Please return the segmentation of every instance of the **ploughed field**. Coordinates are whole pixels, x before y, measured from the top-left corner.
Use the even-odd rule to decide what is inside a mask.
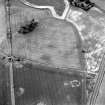
[[[25,64],[23,68],[17,68],[13,67],[14,71],[14,85],[16,101],[16,105],[36,105],[41,104],[52,105],[81,105],[84,103],[85,99],[85,88],[83,88],[84,83],[82,82],[83,80],[83,75],[80,73],[76,73],[72,71],[68,74],[67,73],[63,73],[57,72],[53,70],[55,68],[39,67],[35,67],[30,64]]]
[[[60,20],[53,17],[45,11],[42,12],[42,10],[38,10],[34,12],[34,10],[28,17],[27,15],[29,12],[29,10],[24,11],[24,9],[22,12],[17,15],[12,15],[11,17],[11,21],[13,29],[14,34],[12,40],[12,45],[13,49],[12,50],[12,54],[15,56],[20,56],[24,58],[32,60],[36,62],[36,64],[39,63],[48,66],[60,68],[80,68],[82,71],[81,66],[81,56],[80,52],[81,48],[81,41],[78,32],[73,24],[68,22],[64,20]],[[22,27],[25,27],[25,25],[30,23],[33,20],[38,23],[36,27],[31,33],[24,34],[20,31],[22,31]]]

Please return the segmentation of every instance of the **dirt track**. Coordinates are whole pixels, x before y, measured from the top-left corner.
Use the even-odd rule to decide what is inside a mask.
[[[54,7],[56,12],[57,12],[58,15],[62,15],[63,12],[65,8],[64,0],[26,0],[29,2],[36,5],[43,6],[53,6]]]

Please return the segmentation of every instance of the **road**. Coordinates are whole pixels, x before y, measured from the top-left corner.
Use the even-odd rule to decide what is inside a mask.
[[[105,74],[105,55],[104,53],[103,58],[100,65],[99,70],[99,72],[96,83],[93,90],[94,90],[90,100],[89,105],[95,105],[96,101],[100,88],[101,84]]]

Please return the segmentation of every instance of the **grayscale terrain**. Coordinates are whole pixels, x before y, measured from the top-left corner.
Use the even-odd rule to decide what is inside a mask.
[[[91,1],[97,4],[88,11],[84,11],[82,8],[78,8],[74,6],[70,5],[70,0],[23,0],[1,0],[0,3],[0,105],[104,105],[105,101],[105,75],[105,40],[105,9],[98,5],[97,0]],[[105,2],[101,0],[100,3],[101,4]]]

